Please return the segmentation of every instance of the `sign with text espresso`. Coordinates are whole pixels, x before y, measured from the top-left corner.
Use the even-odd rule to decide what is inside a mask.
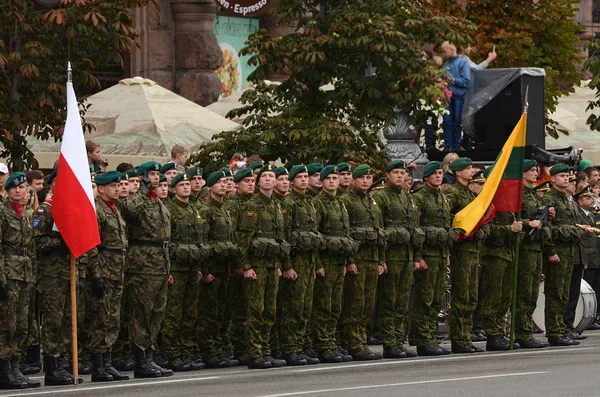
[[[233,16],[242,17],[251,17],[261,15],[275,7],[281,0],[215,0],[217,4],[223,12]]]

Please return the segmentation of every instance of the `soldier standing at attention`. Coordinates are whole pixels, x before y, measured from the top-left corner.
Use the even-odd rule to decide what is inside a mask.
[[[128,242],[125,222],[115,204],[120,195],[122,174],[116,171],[110,171],[105,173],[98,174],[95,179],[98,187],[98,198],[96,202],[96,212],[101,243],[88,253],[88,270],[91,280],[91,296],[86,313],[90,323],[87,341],[87,348],[91,352],[92,372],[92,381],[128,380],[129,376],[120,373],[112,366],[111,348],[118,336],[120,324],[120,311],[123,286],[125,259]]]
[[[414,260],[418,259],[418,266],[415,262],[414,285],[414,303],[413,326],[417,351],[420,356],[434,356],[451,354],[451,350],[438,345],[436,339],[438,314],[442,306],[446,283],[447,269],[449,254],[449,242],[448,231],[451,226],[451,217],[449,204],[444,194],[439,190],[443,182],[444,173],[441,162],[431,161],[423,169],[424,186],[412,196],[419,211],[419,223],[426,236],[421,252],[421,258],[413,258]]]
[[[277,201],[281,205],[285,197],[290,194],[290,182],[288,178],[289,174],[288,170],[284,167],[278,167],[274,170],[277,178],[273,196]]]
[[[42,321],[42,348],[44,352],[45,380],[45,385],[67,385],[75,383],[72,375],[68,373],[66,369],[68,365],[65,356],[71,340],[71,315],[69,251],[59,232],[52,230],[54,222],[52,215],[52,199],[57,171],[53,171],[46,179],[50,189],[45,201],[38,209],[33,216],[33,225],[38,258],[44,258],[39,263],[39,278],[38,287],[41,296],[40,303],[40,309]]]
[[[198,167],[190,167],[186,172],[191,184],[191,193],[189,198],[189,202],[199,205],[202,201],[200,195],[200,193],[205,184],[205,180],[202,177],[202,169]]]
[[[277,292],[279,283],[281,260],[286,260],[289,253],[289,244],[283,240],[283,217],[277,203],[273,200],[272,195],[276,180],[273,166],[267,163],[256,176],[259,192],[247,202],[239,221],[239,244],[241,252],[241,258],[240,263],[244,271],[244,291],[247,308],[247,317],[244,325],[248,352],[251,358],[248,367],[252,369],[260,369],[285,366],[287,362],[271,357],[270,335],[272,327],[275,321]]]
[[[169,183],[165,175],[161,173],[160,175],[159,173],[159,184],[155,190],[156,194],[159,199],[164,200],[168,198],[174,197],[174,193],[169,192]]]
[[[548,251],[544,259],[545,293],[546,302],[545,309],[545,322],[548,341],[552,346],[564,346],[579,345],[579,341],[569,338],[566,334],[566,326],[563,318],[569,298],[569,290],[573,265],[574,247],[583,237],[584,231],[576,225],[578,218],[576,210],[566,193],[569,183],[569,166],[561,163],[553,166],[550,170],[552,188],[543,196],[542,201],[546,204],[555,202],[555,218],[549,222],[551,238],[544,242],[548,247]]]
[[[170,187],[171,182],[175,176],[180,173],[176,167],[176,163],[172,162],[169,162],[161,166],[159,172],[165,176],[168,189],[168,194],[169,198],[173,198],[175,195],[174,188]]]
[[[395,358],[416,357],[417,353],[407,349],[403,346],[403,338],[404,320],[407,313],[413,276],[413,267],[417,266],[421,256],[420,250],[424,240],[425,235],[419,227],[419,214],[411,196],[401,188],[408,173],[406,163],[401,160],[393,160],[386,168],[387,184],[373,196],[382,214],[387,239],[386,262],[388,271],[379,278],[378,293],[378,328],[382,336],[384,350],[383,354],[384,358]]]
[[[199,295],[199,281],[202,277],[200,270],[200,265],[207,255],[206,249],[202,245],[202,220],[197,206],[188,202],[191,191],[190,179],[187,174],[183,173],[175,176],[171,181],[171,187],[174,191],[174,198],[166,201],[166,206],[171,215],[169,252],[170,260],[170,271],[167,298],[167,307],[161,334],[161,351],[168,356],[168,367],[174,371],[185,371],[204,368],[204,364],[191,359],[195,349],[194,338],[197,322]]]
[[[129,289],[131,302],[130,311],[130,337],[135,359],[134,377],[138,378],[171,376],[173,371],[157,366],[153,359],[153,352],[158,334],[165,314],[168,287],[167,282],[170,270],[168,248],[171,231],[171,220],[170,213],[154,191],[159,187],[160,174],[159,176],[160,164],[155,162],[147,162],[140,166],[136,173],[143,176],[139,193],[127,199],[123,206],[123,213],[128,224],[131,238],[127,259],[126,271],[129,275]]]
[[[548,226],[543,226],[538,217],[538,208],[543,206],[542,199],[535,193],[534,188],[539,174],[536,161],[527,159],[524,162],[521,215],[525,238],[520,242],[517,285],[517,296],[515,322],[515,341],[519,343],[521,348],[541,348],[548,347],[549,343],[538,340],[533,337],[532,316],[536,306],[542,271],[544,245],[544,233],[549,233]],[[529,234],[533,230],[537,230],[532,238]],[[554,214],[553,209],[550,215]]]
[[[350,236],[360,244],[358,252],[349,260],[350,264],[346,265],[346,272],[344,288],[344,303],[342,315],[342,328],[343,336],[348,345],[348,349],[354,360],[370,360],[381,359],[382,356],[370,351],[366,344],[366,327],[374,307],[378,277],[387,271],[385,260],[385,244],[383,232],[383,220],[379,207],[368,192],[373,182],[373,171],[369,165],[363,164],[355,168],[352,175],[355,188],[343,196],[342,200],[348,211],[350,222]]]
[[[308,188],[306,192],[311,199],[316,196],[320,190],[322,186],[320,179],[320,172],[323,168],[323,165],[320,163],[312,163],[307,166],[309,177]]]
[[[316,277],[314,289],[314,300],[311,326],[313,339],[313,347],[318,353],[319,361],[326,363],[336,363],[352,360],[352,356],[339,352],[337,345],[336,335],[342,309],[342,299],[345,271],[345,265],[351,264],[349,259],[356,244],[349,236],[349,220],[348,213],[343,203],[336,195],[339,184],[339,179],[336,166],[328,165],[320,172],[323,188],[314,199],[313,203],[316,209],[318,229],[321,234],[324,243],[316,267]]]
[[[472,315],[477,305],[478,293],[478,268],[480,264],[480,242],[486,238],[486,224],[470,237],[459,241],[455,241],[451,249],[451,257],[450,264],[452,305],[449,315],[452,353],[471,353],[484,351],[473,345],[471,339]],[[456,183],[449,188],[446,193],[450,207],[451,215],[455,215],[469,204],[476,196],[468,189],[468,184],[475,172],[470,158],[460,158],[453,161],[450,167],[456,178]]]
[[[337,196],[339,197],[344,194],[351,190],[353,182],[352,179],[352,175],[353,167],[349,163],[343,162],[337,165],[339,176],[339,184]]]
[[[321,237],[318,232],[316,211],[309,198],[306,194],[309,176],[307,167],[303,165],[297,165],[291,168],[289,175],[293,191],[283,200],[282,211],[284,222],[284,234],[286,241],[290,242],[292,249],[290,258],[283,262],[283,279],[280,285],[281,304],[280,337],[281,350],[288,365],[319,364],[319,359],[303,352],[308,324],[312,311],[315,270],[315,265]]]
[[[35,245],[32,224],[32,211],[21,204],[28,190],[25,174],[21,172],[15,172],[8,177],[5,184],[7,199],[0,206],[0,223],[2,254],[0,258],[0,320],[0,389],[11,389],[36,388],[42,386],[39,381],[29,379],[21,373],[19,360],[27,338],[28,324],[28,310],[31,285],[34,281],[33,264],[35,257]]]

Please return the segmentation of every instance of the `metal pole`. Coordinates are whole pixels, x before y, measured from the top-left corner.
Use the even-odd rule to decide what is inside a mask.
[[[76,271],[75,260],[74,256],[70,253],[70,282],[71,304],[71,320],[72,330],[72,363],[74,382],[76,385],[79,383],[78,364],[78,357],[77,324],[77,292],[76,285],[77,276]]]
[[[510,331],[509,346],[509,350],[513,350],[516,315],[517,286],[518,276],[519,251],[520,247],[520,233],[517,233],[515,240],[515,252],[513,266],[513,287],[512,291],[511,312],[511,322]],[[521,215],[519,211],[516,217],[517,221],[521,221]]]

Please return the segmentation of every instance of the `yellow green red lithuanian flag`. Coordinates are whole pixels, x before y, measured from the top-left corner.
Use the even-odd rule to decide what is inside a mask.
[[[480,223],[493,202],[496,212],[521,212],[523,166],[526,138],[527,113],[523,113],[521,118],[504,145],[501,152],[492,166],[493,167],[480,194],[468,205],[454,216],[452,227],[465,235],[470,235]]]

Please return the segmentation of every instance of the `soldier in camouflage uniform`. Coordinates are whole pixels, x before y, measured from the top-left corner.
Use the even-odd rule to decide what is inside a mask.
[[[451,226],[451,217],[449,204],[444,194],[440,189],[444,175],[441,162],[431,161],[424,168],[424,186],[412,196],[419,211],[419,223],[426,236],[421,252],[421,258],[412,258],[420,263],[414,267],[414,309],[412,322],[417,348],[417,353],[421,356],[435,356],[451,354],[450,350],[437,344],[436,336],[438,314],[442,306],[446,283],[447,267],[449,255],[449,241],[448,232]]]
[[[565,191],[569,183],[568,173],[569,169],[566,164],[555,164],[550,171],[552,187],[541,200],[546,204],[555,202],[555,218],[549,223],[551,238],[545,241],[548,247],[548,252],[544,259],[545,293],[546,304],[545,309],[545,315],[546,335],[551,346],[565,346],[578,345],[579,341],[573,340],[566,335],[566,328],[563,317],[568,302],[570,281],[573,268],[574,245],[578,243],[583,236],[583,230],[576,225],[578,219],[577,214]]]
[[[480,249],[481,243],[487,236],[488,227],[484,225],[470,237],[454,242],[451,249],[450,267],[451,271],[451,288],[452,304],[449,315],[451,341],[453,353],[467,353],[480,352],[484,350],[473,345],[471,340],[472,316],[477,305],[478,293],[478,268],[480,264]],[[446,193],[452,215],[455,215],[469,204],[475,197],[468,187],[468,182],[474,176],[475,171],[469,158],[459,158],[450,164],[450,169],[454,172],[457,182],[448,189]]]
[[[199,205],[203,202],[200,193],[205,184],[202,174],[203,170],[198,167],[190,167],[185,172],[190,180],[191,186],[191,193],[189,198],[189,202],[194,204]]]
[[[321,362],[328,363],[336,363],[352,360],[352,356],[345,354],[338,350],[336,336],[337,328],[342,309],[342,299],[345,271],[345,265],[350,264],[349,258],[357,244],[349,237],[349,219],[347,211],[343,203],[336,195],[339,184],[337,166],[330,165],[325,167],[320,173],[323,186],[321,192],[314,198],[313,203],[316,210],[318,230],[321,234],[323,240],[323,244],[316,267],[316,276],[313,299],[313,309],[311,325],[314,349],[318,352],[318,357]]]
[[[168,367],[174,371],[184,371],[203,368],[204,366],[190,357],[195,351],[194,338],[197,322],[199,294],[200,263],[204,261],[207,253],[202,243],[202,220],[197,206],[189,202],[189,198],[191,191],[190,177],[186,173],[176,175],[171,181],[171,187],[174,192],[174,198],[167,200],[165,204],[171,215],[170,232],[171,238],[169,246],[170,264],[169,284],[167,298],[167,306],[163,328],[161,332],[161,350],[168,358]]]
[[[353,167],[349,163],[343,162],[337,165],[339,176],[339,183],[337,195],[339,197],[346,193],[352,189],[352,175]]]
[[[284,167],[276,167],[275,172],[277,178],[277,182],[275,186],[274,193],[274,197],[280,205],[283,201],[286,196],[290,194],[290,182],[288,178],[289,174],[288,170]]]
[[[360,244],[358,252],[349,260],[350,264],[346,266],[346,272],[344,288],[344,303],[342,315],[342,327],[344,339],[348,344],[348,349],[354,360],[370,360],[381,359],[382,356],[369,350],[366,344],[366,327],[374,307],[378,276],[386,272],[385,253],[385,236],[383,232],[383,221],[380,209],[373,198],[369,195],[368,191],[373,182],[373,171],[370,166],[364,164],[354,168],[353,175],[354,188],[341,198],[348,211],[350,222],[350,236]]]
[[[277,291],[279,282],[281,261],[286,259],[289,252],[289,244],[283,240],[283,218],[278,204],[273,200],[272,196],[275,180],[274,166],[266,164],[257,175],[257,183],[259,187],[259,192],[247,202],[239,221],[239,245],[241,253],[240,264],[244,271],[244,290],[247,308],[247,315],[245,323],[247,348],[251,359],[247,367],[255,369],[285,366],[285,361],[271,358],[270,333],[275,320]]]
[[[312,354],[303,352],[308,324],[312,311],[316,259],[321,240],[317,226],[317,217],[315,209],[306,193],[308,186],[308,168],[303,165],[295,165],[290,171],[289,176],[292,186],[292,192],[283,200],[282,211],[284,222],[284,237],[292,245],[291,257],[283,263],[283,278],[280,285],[280,302],[282,303],[280,325],[280,343],[282,352],[288,365],[318,364],[319,360]]]
[[[519,343],[521,348],[543,348],[549,346],[549,343],[540,341],[533,337],[532,315],[536,307],[542,270],[544,243],[544,235],[549,233],[549,226],[543,226],[538,218],[538,208],[543,206],[542,200],[533,190],[539,174],[535,160],[524,160],[524,166],[521,215],[525,237],[520,243],[519,252],[515,322],[515,341]],[[532,239],[528,234],[534,229],[538,231]]]
[[[210,197],[200,209],[203,226],[203,240],[208,245],[211,255],[209,259],[202,262],[202,272],[204,276],[200,289],[199,334],[198,339],[201,344],[200,349],[203,354],[203,359],[207,366],[214,368],[229,367],[238,365],[240,361],[230,358],[228,337],[229,329],[229,324],[225,319],[225,313],[227,304],[229,279],[239,254],[239,250],[236,244],[232,220],[229,214],[224,208],[224,202],[228,187],[228,177],[226,171],[215,171],[208,177],[207,184],[210,190]]]
[[[96,201],[96,212],[101,243],[88,253],[88,270],[90,278],[90,303],[87,309],[86,317],[90,323],[87,344],[88,349],[91,353],[93,371],[92,376],[92,381],[128,380],[129,376],[119,373],[112,364],[111,348],[118,336],[120,324],[120,312],[124,273],[126,250],[128,242],[125,222],[115,204],[119,197],[121,174],[116,171],[110,171],[96,176],[99,195]]]
[[[309,177],[309,182],[308,186],[307,193],[310,198],[314,198],[320,190],[322,186],[320,179],[320,172],[323,168],[323,165],[320,163],[312,163],[307,166]]]
[[[170,267],[168,252],[171,218],[170,213],[154,191],[158,188],[160,178],[159,174],[160,164],[153,162],[143,163],[135,173],[143,176],[142,186],[137,194],[127,199],[123,204],[123,214],[129,228],[130,237],[125,272],[129,274],[130,314],[129,336],[134,350],[135,364],[134,374],[135,378],[170,376],[173,371],[157,366],[153,359],[153,350],[165,313],[168,287],[167,283]]]
[[[419,214],[411,196],[401,188],[407,173],[407,167],[405,162],[401,160],[394,160],[386,166],[387,184],[374,197],[382,214],[387,238],[386,262],[388,271],[379,278],[378,293],[378,328],[382,336],[384,350],[383,354],[384,358],[401,358],[418,356],[416,352],[406,349],[403,345],[403,336],[404,320],[407,313],[413,276],[413,267],[421,256],[420,249],[425,237],[418,223]]]
[[[35,246],[32,222],[32,211],[21,203],[28,189],[25,174],[21,172],[17,172],[10,175],[6,181],[5,188],[8,197],[0,206],[0,225],[2,250],[0,257],[0,320],[0,389],[36,388],[42,386],[39,381],[29,379],[20,372],[19,360],[27,338],[28,324],[28,309],[31,285],[34,281],[34,274]]]

